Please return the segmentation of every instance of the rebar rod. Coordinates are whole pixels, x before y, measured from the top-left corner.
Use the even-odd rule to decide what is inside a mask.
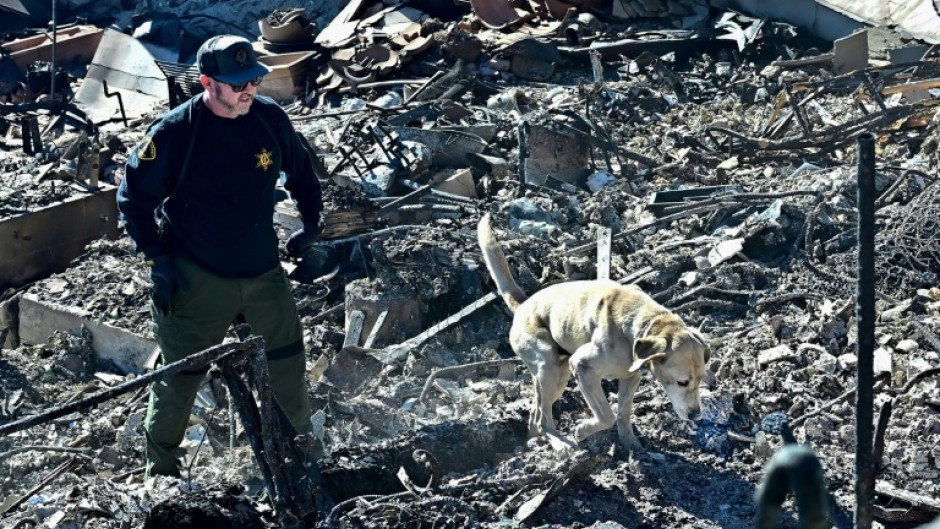
[[[858,283],[856,312],[858,332],[858,349],[856,409],[856,496],[855,529],[868,529],[872,528],[875,472],[872,446],[873,440],[873,387],[874,383],[873,358],[875,338],[875,165],[874,136],[869,132],[858,137],[857,165],[858,169]]]
[[[58,28],[56,7],[57,1],[53,0],[52,4],[51,15],[52,42],[51,45],[51,63],[50,67],[51,71],[50,86],[50,99],[54,101],[56,100],[56,84],[55,80],[56,76],[56,70],[57,32]]]

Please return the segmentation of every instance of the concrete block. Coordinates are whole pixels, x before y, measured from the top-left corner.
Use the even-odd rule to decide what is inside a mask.
[[[62,306],[39,300],[31,294],[27,293],[19,301],[19,335],[21,342],[29,344],[45,344],[55,331],[62,331],[80,335],[82,326],[87,327],[92,337],[92,348],[101,358],[113,361],[123,372],[141,373],[154,352],[157,345],[154,340],[148,339],[126,330],[91,320],[87,312],[71,307]]]

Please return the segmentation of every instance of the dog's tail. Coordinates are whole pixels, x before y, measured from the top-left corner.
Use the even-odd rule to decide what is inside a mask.
[[[499,292],[512,312],[528,298],[512,277],[507,260],[496,239],[491,224],[491,217],[488,212],[480,221],[478,225],[478,242],[481,249],[486,266],[497,287]]]

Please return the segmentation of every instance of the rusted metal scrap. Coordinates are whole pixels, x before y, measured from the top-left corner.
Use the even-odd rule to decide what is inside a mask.
[[[476,15],[485,26],[492,29],[502,29],[514,24],[517,24],[534,18],[535,14],[515,7],[510,3],[499,0],[470,0],[471,7]]]
[[[712,152],[723,152],[737,154],[750,154],[766,150],[791,150],[811,148],[835,148],[855,141],[859,135],[871,130],[880,128],[924,109],[922,106],[910,105],[899,105],[850,120],[837,126],[816,133],[810,138],[801,138],[777,141],[765,138],[755,138],[724,127],[710,126],[702,129],[702,135],[713,142]],[[724,142],[716,138],[716,134],[727,138]]]
[[[354,91],[396,70],[401,65],[427,50],[433,41],[429,35],[422,35],[423,23],[428,17],[425,13],[411,6],[393,6],[360,19],[356,19],[365,3],[360,0],[349,3],[315,39],[316,43],[332,50],[332,56],[320,70],[316,80],[321,96],[332,91]],[[380,27],[381,31],[373,31]]]
[[[448,71],[434,78],[413,95],[410,101],[425,102],[443,100],[455,100],[468,91],[475,84],[475,77],[470,74],[467,62],[459,58]]]
[[[342,155],[339,161],[330,172],[330,176],[335,177],[340,176],[356,182],[368,196],[378,197],[393,193],[395,189],[401,187],[403,179],[410,178],[423,172],[431,162],[431,153],[429,149],[415,142],[407,141],[397,129],[388,129],[380,121],[368,121],[352,131],[348,131],[349,141],[339,148]],[[341,172],[348,167],[354,171],[356,175],[345,175]]]

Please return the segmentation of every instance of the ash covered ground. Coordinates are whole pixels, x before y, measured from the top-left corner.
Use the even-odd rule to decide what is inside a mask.
[[[807,38],[783,41],[768,37],[741,51],[724,48],[607,65],[603,87],[589,94],[581,81],[593,75],[583,62],[561,66],[547,83],[491,78],[499,93],[513,92],[511,109],[486,104],[492,94],[472,89],[455,101],[468,112],[445,112],[431,127],[482,125],[496,127],[486,152],[518,167],[518,122],[577,126],[585,111],[620,148],[663,162],[652,169],[633,159],[591,161],[595,169],[618,173],[607,186],[519,186],[517,176],[474,175],[480,199],[400,225],[421,224],[343,244],[344,262],[337,274],[311,285],[293,284],[305,331],[315,422],[329,454],[322,466],[356,465],[353,456],[395,440],[405,446],[423,428],[464,432],[451,440],[472,459],[488,453],[495,462],[442,476],[436,489],[418,494],[371,497],[336,508],[322,526],[369,527],[537,527],[752,528],[754,491],[781,439],[760,426],[768,414],[785,412],[799,441],[811,445],[823,463],[827,485],[843,510],[851,514],[854,502],[854,395],[857,348],[854,304],[857,251],[855,146],[845,122],[868,119],[877,137],[877,244],[876,410],[893,400],[879,480],[926,497],[940,495],[940,387],[932,376],[917,377],[940,366],[940,292],[937,288],[937,128],[932,107],[895,98],[889,106],[913,105],[892,119],[879,120],[875,104],[860,99],[824,65],[767,71],[785,49],[801,56],[818,43]],[[704,386],[705,418],[695,428],[677,419],[661,389],[647,376],[635,401],[635,425],[648,450],[628,456],[617,449],[614,431],[598,433],[572,453],[560,453],[539,439],[494,448],[458,425],[525,424],[531,395],[529,375],[521,365],[494,362],[514,357],[506,342],[511,316],[497,299],[386,365],[367,357],[351,370],[343,346],[345,285],[365,279],[371,291],[421,298],[426,328],[494,289],[479,263],[474,228],[483,212],[494,211],[497,232],[519,283],[528,293],[553,282],[595,277],[596,227],[612,228],[611,277],[636,284],[710,337],[714,351]],[[2,526],[136,527],[171,503],[214,513],[238,527],[273,527],[277,523],[244,435],[220,392],[209,386],[200,394],[187,435],[185,480],[141,478],[146,392],[133,392],[88,410],[0,439],[0,498],[16,499],[62,464],[66,471],[2,518]],[[94,353],[87,337],[56,334],[47,343],[3,350],[0,359],[0,423],[71,401],[135,375],[115,375]],[[146,270],[127,238],[94,242],[68,270],[29,286],[29,292],[48,302],[83,308],[96,320],[148,335]],[[350,139],[370,114],[318,118],[314,109],[296,123],[331,168],[340,161],[336,146]],[[654,213],[648,202],[655,191],[704,185],[729,186],[711,199]],[[794,85],[819,92],[804,112],[816,132],[807,139],[795,117],[781,125],[779,93]],[[588,411],[573,381],[554,412],[563,433]],[[327,210],[368,203],[369,199],[329,183]],[[421,400],[425,382],[436,369],[493,360],[493,366],[438,378]],[[521,516],[549,489],[556,490],[529,517]],[[789,508],[780,527],[798,526]],[[749,138],[771,138],[780,145],[761,145]],[[616,382],[606,384],[610,399],[616,400]]]

